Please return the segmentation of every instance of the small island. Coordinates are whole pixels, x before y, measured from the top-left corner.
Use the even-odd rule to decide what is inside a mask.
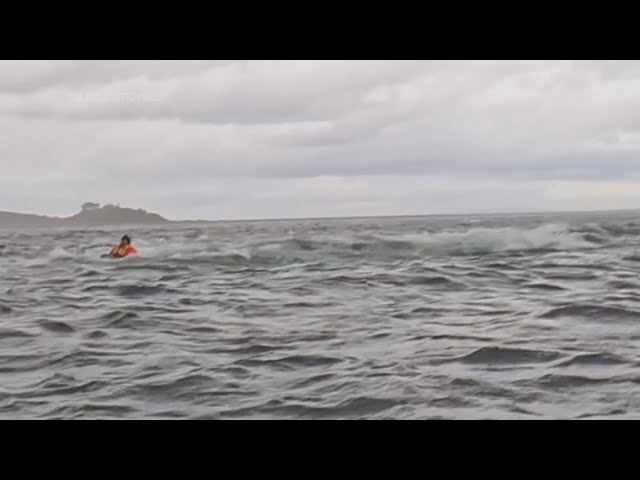
[[[102,206],[93,202],[88,202],[82,205],[80,212],[72,216],[64,218],[6,212],[0,212],[0,228],[30,228],[102,226],[129,225],[162,225],[170,221],[157,214],[148,212],[142,209],[133,209],[110,204]]]

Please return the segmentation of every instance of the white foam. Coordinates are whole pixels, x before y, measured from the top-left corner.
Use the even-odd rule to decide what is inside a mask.
[[[557,224],[547,224],[531,229],[520,229],[512,227],[500,228],[472,228],[463,232],[444,232],[402,236],[401,239],[413,242],[420,246],[445,252],[455,251],[465,253],[513,251],[552,248],[570,249],[575,248],[587,248],[593,245],[582,238],[581,234],[571,232],[567,225]]]
[[[60,246],[56,246],[50,251],[48,256],[53,259],[73,258],[77,256],[77,255]]]

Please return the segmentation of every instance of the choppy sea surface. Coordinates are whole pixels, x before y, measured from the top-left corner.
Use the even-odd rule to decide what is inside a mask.
[[[191,224],[157,228],[62,230],[0,230],[0,418],[316,419],[541,419],[640,418],[640,213],[612,213],[500,216],[381,218]],[[140,252],[137,257],[115,260],[99,258],[126,232]]]

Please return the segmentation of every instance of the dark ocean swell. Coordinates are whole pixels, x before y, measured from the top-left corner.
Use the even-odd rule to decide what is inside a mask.
[[[178,224],[160,228],[0,230],[0,418],[303,418],[307,419],[556,418],[638,418],[640,314],[640,223],[635,212],[509,216],[383,218]],[[120,260],[100,258],[124,232],[130,235],[140,255]]]

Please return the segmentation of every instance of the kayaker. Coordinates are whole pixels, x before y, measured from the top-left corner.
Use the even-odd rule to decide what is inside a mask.
[[[114,246],[108,255],[112,257],[120,258],[125,257],[129,255],[134,255],[138,253],[136,249],[132,246],[130,237],[128,235],[124,235],[118,245]]]

